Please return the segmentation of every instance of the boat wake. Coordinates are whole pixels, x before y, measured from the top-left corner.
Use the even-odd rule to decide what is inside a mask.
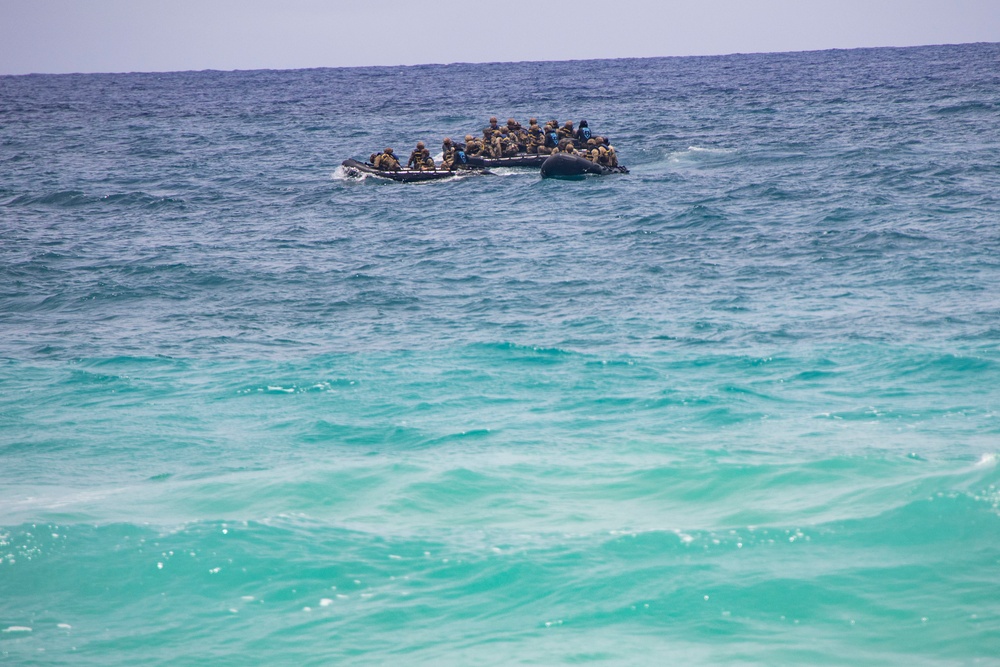
[[[690,146],[686,149],[669,153],[664,157],[669,163],[676,164],[690,164],[694,165],[710,163],[727,159],[736,153],[736,149]]]
[[[359,170],[346,168],[342,164],[334,170],[331,175],[331,179],[337,181],[345,181],[358,182],[363,181],[371,177],[375,177],[375,175],[366,173]]]

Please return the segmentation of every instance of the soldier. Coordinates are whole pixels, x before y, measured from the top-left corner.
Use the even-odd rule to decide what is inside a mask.
[[[527,133],[526,148],[526,152],[536,154],[538,153],[538,148],[544,145],[545,138],[542,129],[537,125],[537,121],[535,119],[531,119]]]
[[[494,158],[498,158],[503,157],[503,149],[502,132],[499,128],[491,132],[490,149],[491,156]]]
[[[504,128],[501,131],[501,139],[502,155],[505,157],[509,157],[517,155],[519,151],[519,147],[516,136]]]
[[[471,134],[465,135],[465,152],[471,156],[480,156],[483,151],[483,145],[481,141],[475,138]]]
[[[607,151],[609,155],[610,167],[618,167],[618,162],[616,152],[613,146],[609,144],[607,146]]]
[[[557,131],[560,138],[568,138],[573,139],[575,133],[573,127],[573,121],[566,121],[566,123],[560,128]]]
[[[605,146],[599,144],[596,149],[598,156],[596,160],[598,164],[608,167],[612,167],[609,154]]]
[[[524,134],[522,126],[513,118],[509,118],[507,121],[507,130],[511,137],[517,144],[521,144],[525,143],[523,134]]]
[[[410,168],[419,169],[422,161],[422,153],[425,148],[423,141],[417,141],[416,148],[412,151],[407,163],[406,168]]]
[[[575,137],[578,143],[585,143],[593,138],[592,132],[590,129],[586,120],[580,120],[579,129],[575,132]]]
[[[436,171],[435,163],[429,152],[426,148],[421,151],[420,170],[423,171]]]
[[[496,117],[491,117],[489,120],[489,124],[488,128],[491,132],[499,130],[498,122]]]
[[[393,150],[390,146],[384,149],[382,154],[377,155],[373,163],[376,168],[383,171],[399,171],[401,167],[399,162],[393,153]]]
[[[559,138],[555,127],[549,124],[546,127],[544,134],[544,140],[542,145],[538,147],[537,152],[540,154],[549,154],[558,152]]]
[[[451,140],[450,137],[445,137],[443,141],[442,148],[443,159],[442,164],[442,168],[446,168],[450,169],[455,157],[456,147]]]

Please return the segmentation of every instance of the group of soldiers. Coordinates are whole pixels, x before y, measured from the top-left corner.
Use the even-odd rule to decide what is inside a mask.
[[[527,129],[511,117],[504,126],[499,125],[496,117],[491,117],[480,139],[467,133],[464,143],[453,142],[449,137],[445,137],[442,146],[443,161],[438,166],[423,142],[418,141],[404,168],[427,171],[440,170],[454,170],[468,164],[468,157],[492,159],[528,155],[546,155],[563,152],[576,155],[608,167],[618,167],[616,151],[606,138],[593,134],[586,120],[581,120],[576,129],[572,121],[566,121],[561,127],[555,119],[542,126],[538,125],[537,119],[531,117]],[[371,155],[370,162],[378,169],[386,171],[399,171],[402,167],[392,148],[386,148],[383,152]]]

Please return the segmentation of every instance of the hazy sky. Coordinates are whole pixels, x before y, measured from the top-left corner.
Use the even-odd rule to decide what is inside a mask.
[[[461,0],[0,0],[0,74],[241,69],[602,58],[715,54],[1000,41],[1000,0],[588,0],[492,3]]]

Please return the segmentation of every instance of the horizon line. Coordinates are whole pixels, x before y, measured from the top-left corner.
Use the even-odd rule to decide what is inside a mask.
[[[465,65],[472,65],[583,62],[626,60],[655,60],[676,59],[721,58],[741,56],[789,55],[807,53],[819,53],[835,51],[893,50],[961,46],[1000,45],[1000,42],[975,41],[973,42],[949,42],[932,44],[837,47],[783,51],[741,51],[712,54],[669,55],[659,56],[632,56],[593,58],[573,58],[562,60],[455,61],[446,63],[439,62],[360,65],[323,65],[300,67],[265,67],[224,69],[207,67],[203,69],[88,71],[0,73],[0,78],[42,76],[118,75],[204,73],[208,72],[223,73],[250,72],[287,72],[307,70],[346,69],[381,69],[419,67],[447,67]]]

